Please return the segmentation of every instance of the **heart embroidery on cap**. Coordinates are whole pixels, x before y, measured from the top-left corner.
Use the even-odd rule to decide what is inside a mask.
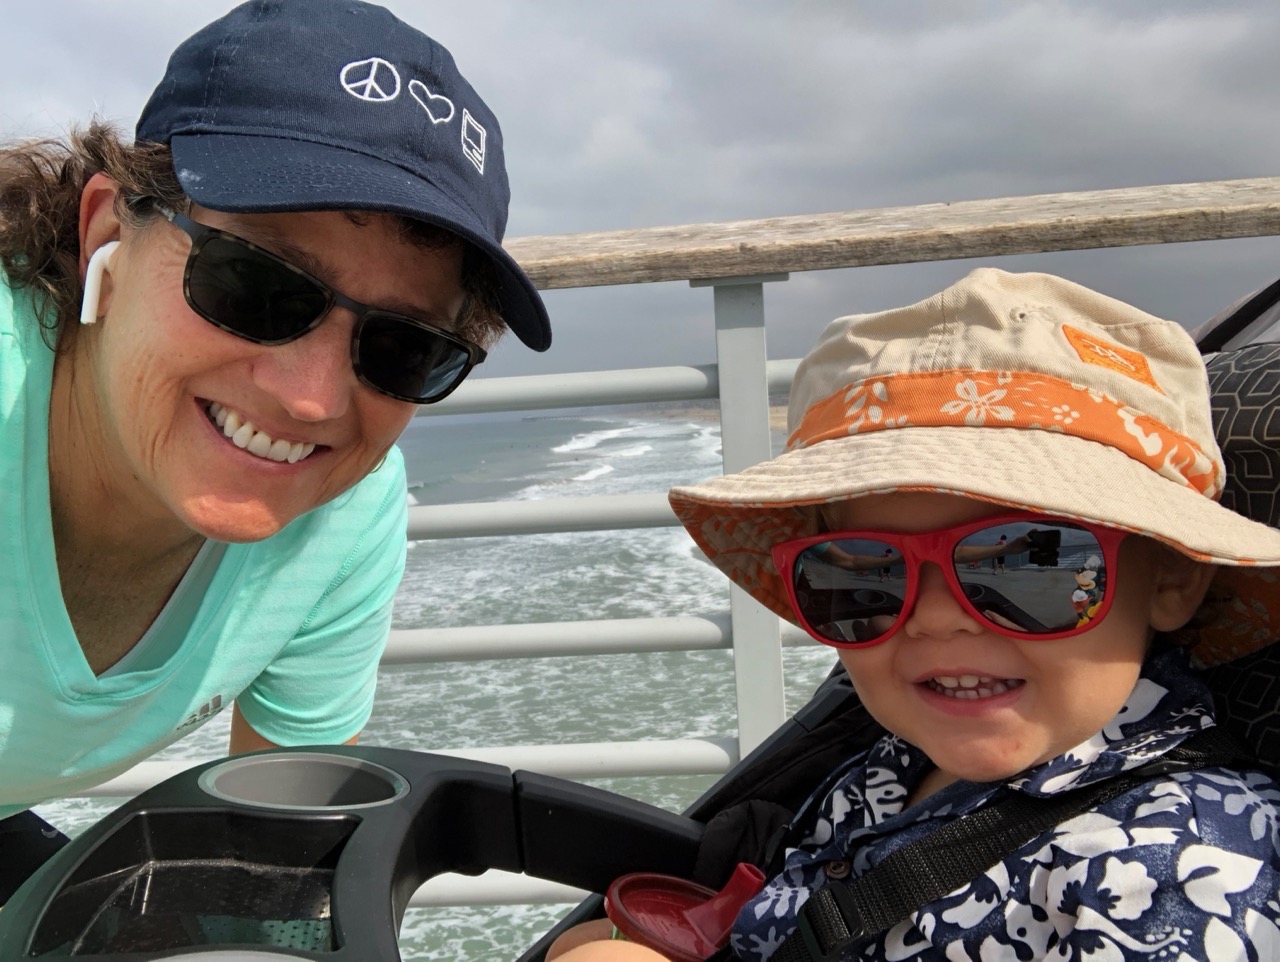
[[[432,93],[426,85],[417,79],[412,79],[408,86],[411,94],[427,113],[434,124],[447,123],[453,119],[455,112],[454,103],[446,96]]]

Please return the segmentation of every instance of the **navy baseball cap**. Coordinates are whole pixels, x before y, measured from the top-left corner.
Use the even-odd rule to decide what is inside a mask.
[[[499,301],[504,321],[528,347],[544,351],[552,340],[546,310],[532,282],[502,247],[510,198],[500,126],[492,113],[457,69],[448,50],[379,6],[352,0],[250,0],[199,31],[174,50],[163,79],[144,108],[136,129],[136,141],[169,144],[177,176],[187,196],[204,207],[227,212],[282,212],[327,209],[377,211],[413,217],[457,233],[489,256],[497,269]]]

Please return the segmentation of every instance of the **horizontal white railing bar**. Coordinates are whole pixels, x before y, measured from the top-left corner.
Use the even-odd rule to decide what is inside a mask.
[[[654,228],[513,238],[505,246],[541,289],[573,288],[791,272],[1065,250],[1127,246],[1269,235],[1280,232],[1280,177],[1064,193]]]
[[[425,629],[393,629],[381,662],[382,666],[397,665],[563,656],[727,649],[732,647],[729,612],[710,615],[573,621]],[[785,647],[817,645],[817,641],[798,628],[785,622],[782,627],[782,642]]]
[[[723,774],[738,761],[736,739],[713,737],[665,740],[435,749],[421,749],[500,765],[515,770],[526,770],[569,779],[671,775]],[[80,796],[131,797],[193,766],[214,760],[213,758],[176,760],[144,761],[109,781],[73,794]]]
[[[658,493],[492,502],[460,503],[410,507],[408,514],[408,540],[417,540],[552,533],[561,532],[666,527],[679,525],[665,493]]]
[[[717,364],[706,365],[658,367],[495,378],[471,377],[452,394],[437,404],[419,406],[418,416],[431,416],[645,403],[718,399],[719,393],[719,373]],[[774,394],[789,390],[799,359],[769,360],[767,367],[768,390]]]
[[[496,870],[490,870],[482,875],[473,877],[448,873],[429,880],[414,893],[409,902],[410,907],[436,907],[468,905],[558,904],[579,902],[589,894],[584,890],[519,874]]]

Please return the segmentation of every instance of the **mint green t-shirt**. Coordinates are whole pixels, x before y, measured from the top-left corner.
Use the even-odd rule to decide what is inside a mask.
[[[157,639],[159,657],[125,658],[115,669],[95,677],[82,653],[63,602],[53,544],[48,472],[48,416],[54,354],[42,339],[27,295],[11,291],[0,275],[0,817],[109,779],[177,739],[237,700],[246,720],[264,737],[280,744],[339,743],[358,733],[370,715],[378,662],[389,632],[393,597],[403,572],[406,548],[407,504],[402,456],[393,448],[384,465],[343,495],[295,520],[278,534],[258,543],[224,545],[191,612],[171,623],[177,638]]]

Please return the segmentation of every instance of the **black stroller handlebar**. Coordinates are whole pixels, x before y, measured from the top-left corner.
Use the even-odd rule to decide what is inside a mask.
[[[423,881],[445,872],[479,874],[489,868],[508,870],[599,892],[621,873],[644,870],[689,876],[703,831],[702,823],[634,800],[557,778],[442,755],[373,747],[346,746],[272,750],[213,762],[177,775],[128,802],[61,850],[0,912],[0,957],[58,960],[86,957],[117,962],[167,959],[212,962],[323,959],[333,962],[397,962],[397,933],[408,899]]]

